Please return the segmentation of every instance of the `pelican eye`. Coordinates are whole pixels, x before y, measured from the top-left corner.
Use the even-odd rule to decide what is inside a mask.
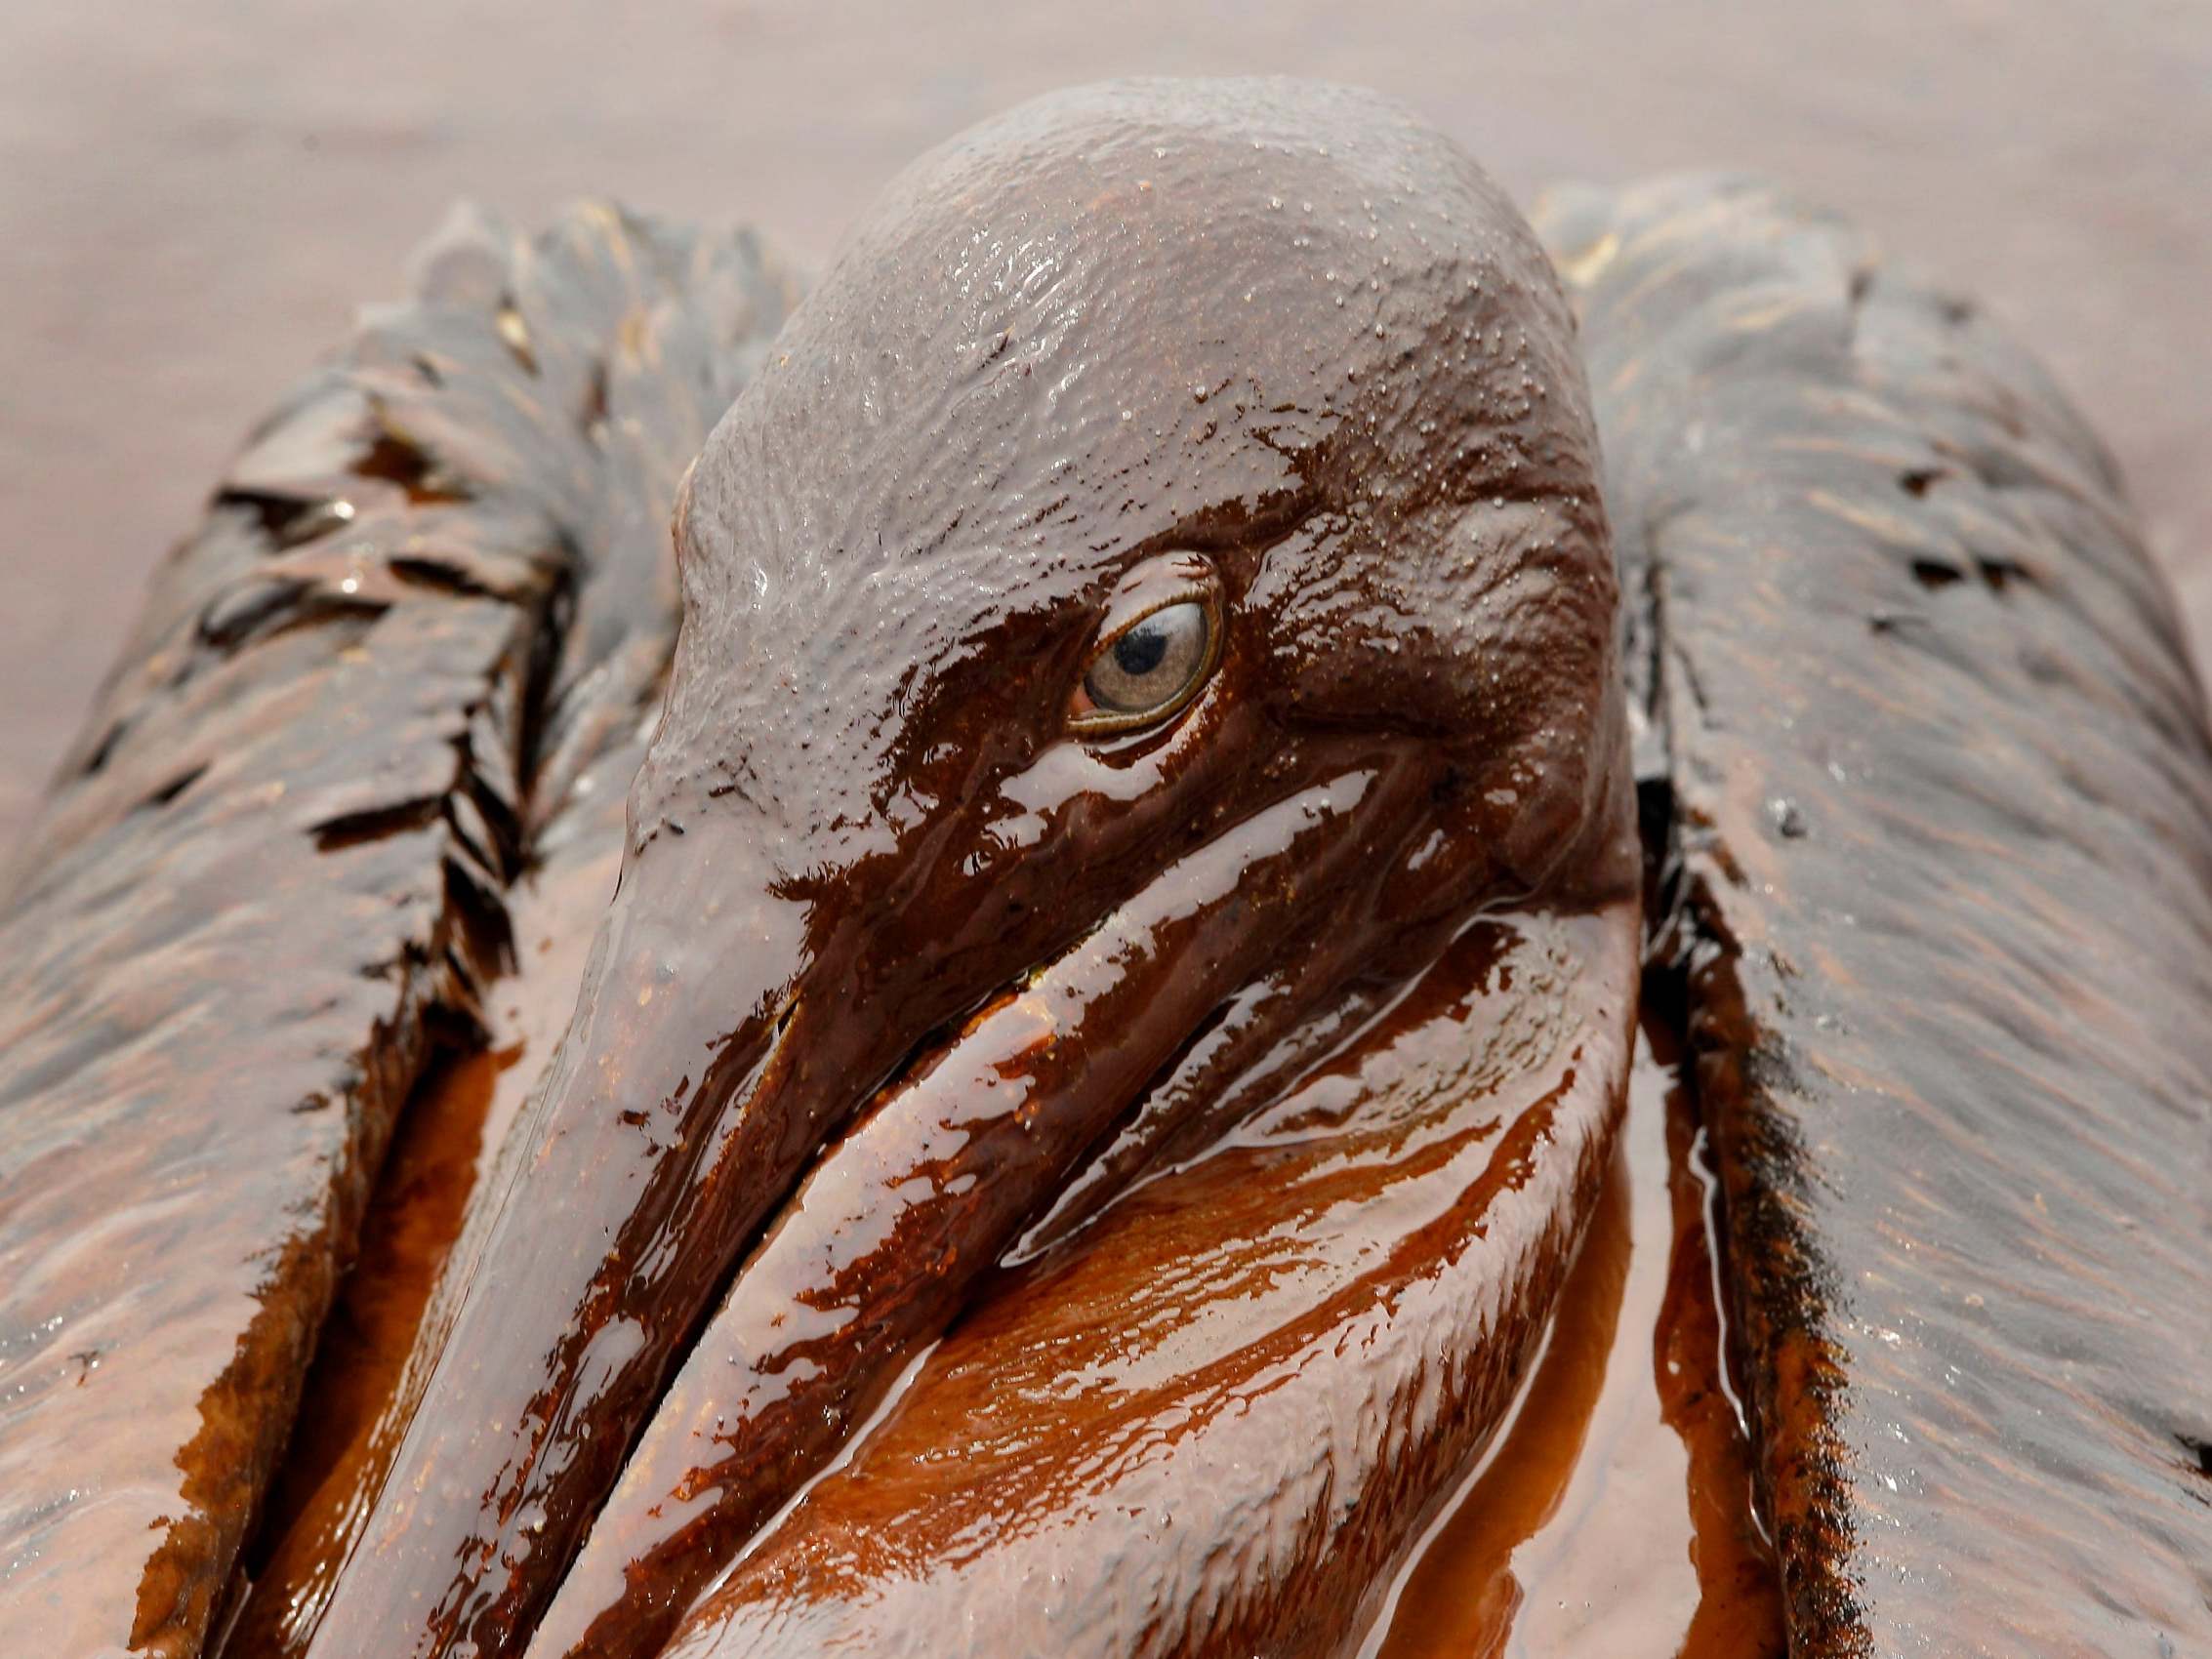
[[[1159,606],[1125,625],[1097,647],[1085,672],[1070,717],[1075,730],[1090,733],[1125,731],[1158,723],[1184,707],[1197,692],[1215,660],[1220,629],[1216,608],[1206,600],[1193,598]]]

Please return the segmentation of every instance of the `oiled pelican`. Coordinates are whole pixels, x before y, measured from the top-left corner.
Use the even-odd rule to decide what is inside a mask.
[[[533,245],[465,221],[428,256],[414,304],[381,316],[258,435],[157,593],[13,880],[0,961],[0,1622],[43,1651],[269,1654],[1334,1654],[1370,1637],[1415,1545],[1513,1407],[1598,1194],[1626,1088],[1647,931],[1726,1186],[1727,1281],[1793,1652],[2184,1649],[2206,1626],[2201,1234],[2146,1224],[2201,1211],[2212,791],[2199,698],[2101,452],[2036,373],[1967,309],[1885,278],[1853,234],[1754,186],[1710,182],[1560,202],[1544,248],[1469,159],[1382,100],[1291,82],[1144,82],[1062,94],[968,133],[903,174],[806,301],[758,246],[587,212]],[[439,1046],[492,1061],[399,1112]],[[325,1318],[358,1238],[347,1328]]]

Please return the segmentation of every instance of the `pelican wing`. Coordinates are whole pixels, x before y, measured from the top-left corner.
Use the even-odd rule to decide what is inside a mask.
[[[231,467],[203,523],[170,560],[13,873],[0,929],[0,1621],[21,1651],[195,1653],[202,1645],[292,1423],[307,1367],[402,1107],[445,1032],[486,1024],[486,985],[534,941],[515,937],[510,893],[594,759],[632,735],[659,688],[676,619],[666,524],[677,479],[794,298],[790,280],[749,236],[707,238],[587,208],[532,242],[464,214],[425,257],[412,303],[367,316],[348,350],[281,406]]]
[[[2028,354],[1975,308],[1890,269],[1856,229],[1758,183],[1688,180],[1554,203],[1547,233],[1577,293],[1634,625],[1648,725],[1642,767],[1667,804],[1662,853],[1680,909],[1670,955],[1686,984],[1697,1087],[1727,1179],[1729,1251],[1797,1654],[2192,1651],[2212,1641],[2212,1491],[2205,1475],[2212,1315],[2206,1210],[2212,1136],[2212,742],[2173,610],[2105,450]]]

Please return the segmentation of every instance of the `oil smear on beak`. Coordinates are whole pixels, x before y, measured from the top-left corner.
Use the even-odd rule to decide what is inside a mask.
[[[1025,975],[880,1097],[821,1159],[749,1261],[658,1411],[540,1632],[533,1654],[650,1654],[765,1516],[833,1452],[913,1353],[939,1334],[975,1283],[1153,1079],[1291,941],[1307,938],[1325,906],[1357,907],[1402,832],[1405,804],[1423,789],[1423,770],[1401,759],[1379,769],[1347,773],[1259,810],[1163,871],[1064,953]]]

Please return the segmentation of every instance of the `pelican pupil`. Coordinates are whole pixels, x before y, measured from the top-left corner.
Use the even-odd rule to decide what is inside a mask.
[[[1169,642],[1168,631],[1154,618],[1139,624],[1123,635],[1114,648],[1115,665],[1126,675],[1141,676],[1158,668],[1167,653]]]
[[[1165,606],[1128,626],[1098,651],[1085,676],[1084,687],[1090,710],[1086,724],[1119,730],[1164,716],[1182,705],[1210,662],[1212,618],[1208,604],[1187,601]]]

